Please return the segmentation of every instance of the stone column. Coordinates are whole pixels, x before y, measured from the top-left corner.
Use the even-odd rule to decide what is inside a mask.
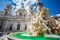
[[[25,27],[23,20],[21,23],[20,21],[21,26],[20,29],[23,30],[24,30],[24,26]]]
[[[31,27],[31,22],[29,22],[31,21],[27,22],[27,31],[30,31]]]
[[[14,21],[13,24],[13,30],[17,30],[17,26],[18,22],[16,21]]]
[[[6,21],[5,30],[8,31],[10,23],[9,21]]]

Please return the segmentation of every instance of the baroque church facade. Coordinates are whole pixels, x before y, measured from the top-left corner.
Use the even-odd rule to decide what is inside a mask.
[[[11,15],[12,7],[9,3],[9,5],[7,5],[5,11],[4,12],[0,12],[0,31],[15,31],[19,30],[20,31],[29,30],[29,25],[30,27],[31,23],[30,21],[33,15],[33,8],[34,7],[30,6],[30,11],[29,9],[30,13],[29,13],[24,9],[26,8],[21,8],[16,11],[16,16],[13,16]],[[27,28],[27,26],[28,26],[28,27]]]

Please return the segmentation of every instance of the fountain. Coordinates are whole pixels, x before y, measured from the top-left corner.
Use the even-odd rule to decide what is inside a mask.
[[[37,11],[34,15],[31,20],[31,30],[28,32],[18,32],[10,34],[9,33],[9,37],[17,39],[26,40],[60,40],[60,36],[56,36],[59,34],[60,34],[60,29],[56,23],[54,19],[49,16],[49,12],[48,9],[44,8],[43,4],[38,1],[40,0],[37,0],[37,7],[36,5]]]

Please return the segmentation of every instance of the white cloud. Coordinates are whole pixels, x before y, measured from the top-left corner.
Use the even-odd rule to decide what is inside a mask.
[[[12,0],[16,5],[20,5],[22,0]]]
[[[35,0],[26,0],[26,2],[24,2],[25,6],[29,6],[35,3]]]
[[[60,16],[60,14],[55,15],[58,16]]]
[[[53,17],[55,16],[51,16],[49,17]]]
[[[35,3],[37,1],[33,0],[25,0],[27,1],[21,0],[12,0],[14,4],[15,3],[17,6],[12,5],[13,9],[14,13],[23,6],[21,4],[23,1],[24,5],[24,6],[28,13],[29,11],[29,6]],[[14,10],[15,7],[17,9]],[[13,12],[12,11],[12,13],[13,13]]]
[[[25,0],[27,1],[21,0],[14,0],[12,1],[18,5],[20,5],[22,1],[24,4],[25,5],[30,5],[34,3],[36,1],[34,0]]]
[[[55,15],[49,16],[51,17],[58,16],[59,18],[60,14]]]
[[[20,6],[22,2],[23,4],[24,2],[24,6],[29,6],[33,4],[34,2],[35,4],[35,0],[25,0],[27,1],[21,0],[11,0],[18,6]]]

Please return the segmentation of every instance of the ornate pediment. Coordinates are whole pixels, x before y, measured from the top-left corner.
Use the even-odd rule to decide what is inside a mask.
[[[27,15],[27,11],[24,9],[18,9],[16,12],[17,17],[18,16],[22,16]]]

